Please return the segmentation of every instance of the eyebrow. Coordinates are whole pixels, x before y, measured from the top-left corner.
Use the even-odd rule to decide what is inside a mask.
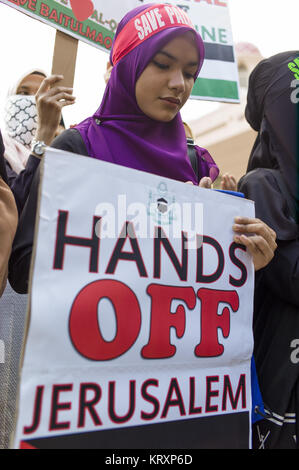
[[[157,52],[157,54],[162,54],[166,56],[172,60],[177,61],[178,59],[172,55],[165,51],[161,50],[162,51]],[[198,66],[198,62],[190,62],[186,65],[189,66]]]

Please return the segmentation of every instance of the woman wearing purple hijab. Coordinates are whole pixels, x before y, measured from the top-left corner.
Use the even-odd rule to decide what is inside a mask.
[[[187,154],[187,146],[184,128],[179,111],[189,97],[195,80],[201,69],[204,58],[204,46],[201,38],[194,29],[188,17],[181,9],[168,5],[147,4],[136,8],[127,14],[119,24],[113,44],[110,58],[113,68],[101,105],[94,115],[84,121],[55,142],[53,146],[78,153],[83,153],[92,157],[185,182],[190,181],[196,185],[202,177],[210,177],[214,181],[220,171],[207,151],[198,148],[199,172],[195,175]],[[81,138],[77,135],[79,131]]]
[[[110,58],[113,69],[101,105],[94,115],[85,120],[77,126],[62,133],[51,145],[56,148],[159,175],[209,188],[220,172],[207,150],[197,147],[197,164],[192,166],[188,156],[186,135],[179,111],[190,96],[195,81],[201,69],[204,59],[204,46],[202,40],[184,11],[175,6],[163,4],[147,4],[138,7],[128,13],[120,22],[113,42]],[[13,249],[10,266],[10,282],[17,292],[28,292],[28,276],[33,240],[34,223],[36,210],[38,175],[35,184],[20,222]],[[267,264],[272,259],[276,246],[274,232],[258,219],[238,218],[238,222],[234,229],[237,233],[235,240],[245,245],[253,256],[255,268],[259,269]],[[35,140],[42,141],[40,146],[50,145],[51,123],[47,122],[46,128],[39,128]],[[192,169],[197,166],[197,173]],[[250,232],[252,236],[244,236]]]

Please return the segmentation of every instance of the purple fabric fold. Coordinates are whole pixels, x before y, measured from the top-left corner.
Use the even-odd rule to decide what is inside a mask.
[[[212,179],[213,183],[217,178],[219,175],[219,169],[217,165],[208,151],[204,148],[198,147],[200,146],[195,145],[195,148],[198,156],[199,164],[199,174],[201,174],[204,176],[208,176]]]

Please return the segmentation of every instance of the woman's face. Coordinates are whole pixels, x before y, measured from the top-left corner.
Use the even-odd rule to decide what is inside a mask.
[[[37,92],[41,84],[45,77],[41,75],[35,74],[30,74],[23,78],[23,79],[18,86],[16,94],[21,95],[35,95]]]
[[[188,99],[192,90],[194,83],[194,77],[197,71],[199,62],[198,53],[193,41],[192,34],[188,33],[172,40],[163,47],[153,58],[142,73],[136,83],[135,91],[137,104],[144,114],[155,120],[166,122],[171,121],[176,115]]]

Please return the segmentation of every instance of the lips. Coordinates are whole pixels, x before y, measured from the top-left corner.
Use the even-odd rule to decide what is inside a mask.
[[[181,100],[177,98],[171,97],[164,97],[160,99],[162,100],[175,105],[180,106],[181,102]]]

